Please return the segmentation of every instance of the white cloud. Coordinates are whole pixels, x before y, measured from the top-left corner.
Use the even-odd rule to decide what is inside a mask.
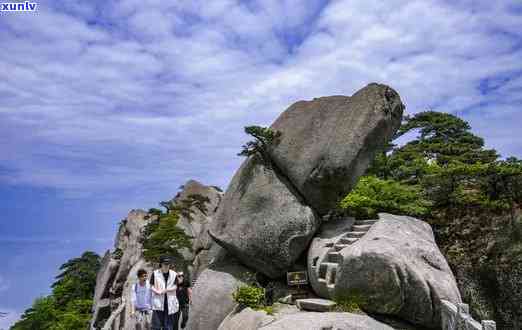
[[[20,312],[11,309],[3,308],[0,304],[0,312],[6,313],[5,317],[0,317],[0,330],[6,330],[8,329],[20,318],[21,314]]]
[[[456,5],[440,1],[311,1],[306,7],[300,1],[275,1],[239,3],[231,1],[149,2],[125,0],[113,5],[94,1],[92,7],[71,3],[42,3],[37,16],[9,16],[0,32],[5,51],[0,54],[0,94],[4,100],[0,107],[0,170],[0,180],[4,182],[57,188],[76,197],[146,186],[169,192],[192,176],[210,184],[226,185],[239,161],[235,155],[246,138],[241,127],[251,124],[270,124],[280,112],[294,101],[332,94],[350,94],[371,81],[387,83],[399,91],[410,112],[433,108],[444,111],[463,113],[492,146],[504,152],[522,156],[522,145],[509,137],[518,133],[514,124],[521,116],[516,104],[520,104],[522,57],[521,16],[511,9],[513,2],[505,1],[478,5],[473,2]],[[488,78],[494,87],[485,94],[480,88]]]

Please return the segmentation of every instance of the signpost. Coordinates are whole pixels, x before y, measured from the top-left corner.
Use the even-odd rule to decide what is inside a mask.
[[[301,287],[309,283],[307,273],[306,271],[296,271],[294,272],[287,272],[287,284],[293,288],[290,290],[292,302],[293,300],[307,298],[308,294],[307,290]]]

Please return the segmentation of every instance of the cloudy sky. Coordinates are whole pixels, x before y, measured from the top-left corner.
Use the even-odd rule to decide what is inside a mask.
[[[475,132],[504,156],[522,156],[522,144],[519,127],[522,122],[522,2],[515,1],[370,1],[278,0],[256,1],[215,0],[211,1],[57,0],[39,1],[36,12],[0,12],[0,310],[9,312],[9,318],[0,319],[0,328],[5,327],[39,295],[46,294],[60,264],[88,249],[101,253],[112,245],[116,225],[131,208],[148,208],[174,195],[180,185],[191,178],[225,188],[240,160],[236,155],[247,138],[241,129],[249,124],[269,125],[283,109],[295,101],[333,94],[349,95],[370,82],[387,83],[399,92],[410,113],[431,109],[458,114],[471,123]]]

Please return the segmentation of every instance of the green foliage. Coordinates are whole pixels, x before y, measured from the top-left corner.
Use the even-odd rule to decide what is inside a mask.
[[[257,309],[260,310],[264,311],[269,315],[274,315],[275,313],[274,306],[264,306]]]
[[[101,260],[99,256],[93,252],[87,251],[80,257],[69,260],[60,267],[61,273],[56,277],[57,281],[52,284],[53,292],[56,302],[60,305],[65,305],[72,300],[81,299],[91,299],[95,289],[97,272],[100,267]]]
[[[172,200],[160,202],[160,205],[166,208],[166,213],[176,213],[190,221],[193,221],[193,216],[197,210],[206,215],[208,211],[207,204],[210,203],[210,199],[207,197],[200,194],[192,194],[183,199],[176,198]],[[163,213],[158,213],[155,211],[155,215],[160,215]],[[157,210],[156,208],[151,210]]]
[[[176,204],[173,208],[173,210],[179,212],[180,215],[186,218],[190,221],[194,220],[193,219],[193,215],[196,209],[202,213],[206,215],[208,211],[206,204],[210,203],[210,199],[208,197],[198,194],[191,194],[186,198],[176,202]]]
[[[48,329],[56,322],[57,318],[57,310],[55,302],[53,296],[48,296],[46,297],[38,298],[34,301],[33,305],[22,314],[21,319],[12,326],[10,330],[39,330]]]
[[[247,157],[255,154],[259,154],[266,161],[270,160],[267,155],[268,150],[271,145],[276,145],[279,141],[281,133],[273,130],[269,128],[257,126],[248,126],[244,128],[247,134],[252,136],[255,140],[247,142],[246,144],[242,146],[242,151],[238,155]]]
[[[100,265],[100,258],[97,254],[87,251],[80,257],[69,260],[60,267],[61,273],[56,277],[57,281],[52,285],[53,289],[49,296],[38,298],[34,301],[32,306],[23,313],[20,320],[11,327],[11,330],[71,330],[86,329],[91,316],[92,299],[96,282],[96,275]]]
[[[184,230],[177,226],[180,217],[192,222],[194,214],[198,211],[206,215],[208,211],[207,204],[210,203],[210,199],[200,194],[191,194],[181,200],[180,196],[179,192],[175,198],[167,201],[163,201],[159,203],[166,211],[155,208],[149,210],[148,218],[155,216],[156,218],[145,226],[141,239],[143,246],[143,254],[145,259],[150,262],[159,262],[159,258],[165,254],[174,258],[174,264],[181,269],[185,269],[188,265],[187,261],[183,258],[179,251],[184,248],[192,249],[191,237],[185,234]],[[184,190],[184,185],[179,188]]]
[[[457,161],[469,164],[480,162],[483,163],[488,163],[496,160],[498,156],[495,150],[484,149],[484,140],[470,132],[471,127],[467,122],[455,116],[450,114],[432,111],[425,111],[417,114],[411,117],[406,115],[403,125],[399,128],[398,137],[418,128],[420,134],[415,140],[410,142],[400,150],[419,153],[426,158],[434,160],[441,165],[446,164],[452,161]]]
[[[164,212],[160,209],[155,208],[151,208],[148,210],[148,214],[151,215],[161,216],[163,213]]]
[[[141,240],[143,245],[143,254],[146,260],[152,262],[159,262],[159,258],[163,255],[173,256],[178,267],[184,268],[185,266],[184,259],[178,251],[179,249],[186,248],[191,249],[191,237],[187,236],[182,229],[176,226],[179,219],[178,213],[174,212],[167,214],[163,214],[156,220],[151,222],[145,226],[142,238]]]
[[[437,164],[431,165],[426,175],[422,178],[421,183],[428,196],[433,202],[436,209],[450,211],[454,214],[458,210],[465,212],[470,208],[479,208],[484,211],[495,213],[502,213],[510,210],[522,201],[522,165],[503,161],[484,164],[480,163],[468,164],[457,162],[451,162],[443,167]]]
[[[471,133],[469,124],[456,116],[449,114],[431,111],[425,111],[410,117],[405,117],[402,125],[397,133],[397,137],[419,130],[418,136],[401,147],[396,147],[391,144],[387,145],[384,151],[377,156],[376,161],[370,169],[369,174],[373,174],[386,179],[391,178],[397,181],[413,184],[418,184],[420,178],[426,175],[430,165],[435,163],[441,166],[445,166],[453,162],[468,164],[482,163],[487,164],[495,161],[498,157],[496,150],[484,149],[483,139]]]
[[[57,321],[49,328],[52,330],[67,330],[86,329],[86,326],[89,322],[91,317],[92,299],[79,299],[71,301],[67,304],[65,310],[57,314]]]
[[[236,302],[244,306],[249,307],[253,309],[259,309],[265,306],[262,304],[264,303],[265,291],[264,289],[259,287],[246,285],[241,285],[243,286],[238,287],[234,293],[233,292],[233,297]]]
[[[333,298],[336,303],[335,310],[339,312],[358,313],[362,313],[364,307],[367,303],[367,300],[363,294],[357,291],[351,291],[344,294],[339,294]]]
[[[519,308],[522,301],[522,259],[513,258],[513,251],[518,251],[522,241],[522,231],[520,221],[522,210],[522,161],[512,157],[500,161],[495,150],[485,149],[483,139],[471,133],[469,123],[450,114],[429,111],[406,117],[397,135],[418,134],[403,146],[387,145],[377,156],[367,173],[373,177],[370,184],[362,178],[363,190],[359,186],[343,201],[348,211],[355,212],[357,216],[367,216],[382,211],[390,211],[388,200],[397,201],[388,194],[381,195],[381,191],[388,191],[380,186],[389,187],[396,183],[413,189],[430,204],[421,204],[428,209],[418,215],[431,224],[438,244],[456,275],[464,300],[470,304],[471,309],[479,319],[495,319],[501,328],[514,328],[514,324],[522,324]],[[409,203],[415,204],[417,200],[412,194]],[[400,195],[401,187],[391,188]],[[402,199],[401,205],[407,204],[409,198]],[[375,183],[375,177],[385,181]],[[394,213],[411,213],[402,211],[394,211]]]
[[[522,201],[522,162],[513,157],[502,161],[496,160],[498,156],[495,150],[484,149],[484,140],[472,134],[468,123],[450,114],[429,111],[419,113],[411,117],[406,117],[396,137],[418,130],[418,136],[401,147],[389,144],[378,155],[368,171],[369,178],[362,178],[357,186],[341,203],[341,207],[346,209],[348,213],[357,217],[374,217],[377,212],[389,212],[427,218],[450,217],[465,213],[472,208],[497,214],[511,210]]]
[[[116,248],[112,254],[114,259],[119,260],[123,256],[123,252],[120,248]]]
[[[378,212],[386,212],[390,213],[414,216],[425,216],[429,210],[430,202],[424,198],[421,190],[415,186],[408,186],[392,180],[383,180],[373,176],[368,176],[360,179],[355,188],[341,202],[341,208],[346,210],[347,214],[358,219],[365,219],[376,218]]]

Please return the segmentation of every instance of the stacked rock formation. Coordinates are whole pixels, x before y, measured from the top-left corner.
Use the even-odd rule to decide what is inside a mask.
[[[391,315],[424,327],[440,329],[440,307],[442,299],[459,304],[460,296],[452,273],[434,241],[431,228],[420,220],[383,214],[377,219],[362,222],[347,218],[324,221],[342,198],[347,195],[367,168],[377,151],[392,138],[400,124],[404,107],[398,94],[387,85],[371,84],[350,96],[333,96],[295,103],[280,115],[270,128],[281,133],[279,141],[269,146],[264,155],[255,154],[247,158],[235,174],[224,195],[209,187],[190,181],[178,198],[197,192],[211,198],[210,213],[197,215],[198,221],[180,221],[179,225],[193,240],[193,251],[180,251],[192,264],[191,271],[197,279],[193,289],[193,302],[187,330],[272,329],[316,329],[320,328],[365,329],[393,329],[367,316],[330,312],[318,313],[291,309],[272,316],[250,309],[238,310],[232,295],[239,285],[250,282],[252,274],[264,274],[278,289],[278,293],[286,292],[282,279],[286,272],[296,267],[296,261],[305,257],[312,287],[318,297],[329,299],[363,295],[360,305],[366,312]],[[128,271],[118,271],[120,266],[110,259],[104,260],[104,266],[99,275],[100,289],[96,304],[103,305],[105,288],[117,277],[127,286],[131,278]],[[111,329],[123,329],[122,324]]]
[[[257,155],[249,157],[235,174],[226,192],[209,233],[216,241],[248,266],[273,278],[283,275],[305,250],[320,225],[320,217],[335,208],[340,199],[346,195],[366,169],[378,149],[391,139],[400,124],[404,107],[397,92],[384,85],[370,84],[350,97],[344,96],[323,97],[309,102],[301,101],[290,106],[274,123],[271,128],[281,133],[280,142],[267,150],[272,164],[267,164]]]

